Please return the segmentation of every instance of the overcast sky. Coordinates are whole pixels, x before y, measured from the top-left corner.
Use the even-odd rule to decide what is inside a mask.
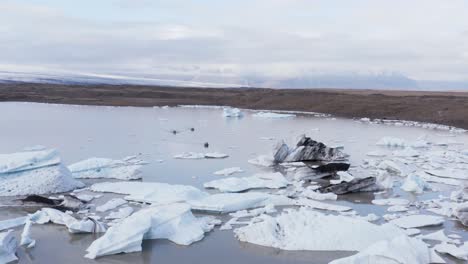
[[[79,0],[0,0],[0,69],[60,69],[93,72],[121,71],[155,73],[161,72],[208,71],[226,73],[286,77],[300,76],[313,73],[366,73],[397,72],[416,79],[447,80],[468,80],[468,1],[463,0],[237,0]]]

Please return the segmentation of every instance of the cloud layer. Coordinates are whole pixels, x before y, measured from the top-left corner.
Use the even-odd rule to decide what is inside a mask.
[[[467,80],[468,58],[468,2],[464,0],[357,0],[351,1],[329,0],[249,0],[227,1],[203,0],[198,1],[164,0],[151,1],[137,0],[64,1],[60,0],[5,0],[0,2],[0,56],[3,69],[11,67],[35,67],[41,69],[51,68],[74,71],[99,72],[122,72],[163,75],[168,74],[192,75],[259,76],[277,78],[294,78],[320,74],[335,74],[396,72],[415,79],[448,80]]]

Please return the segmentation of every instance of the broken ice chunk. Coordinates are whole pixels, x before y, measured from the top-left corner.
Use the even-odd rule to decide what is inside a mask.
[[[234,177],[216,180],[205,183],[204,186],[206,188],[214,188],[219,190],[222,192],[238,192],[250,189],[259,188],[269,188],[274,189],[286,187],[289,183],[280,172],[274,173],[260,173],[250,177],[244,177],[238,178]]]
[[[401,188],[405,191],[409,192],[413,192],[419,194],[423,193],[424,190],[430,188],[430,185],[422,179],[416,174],[411,174],[406,177],[406,178]]]
[[[443,254],[448,254],[456,258],[463,260],[468,260],[468,244],[464,244],[460,247],[458,247],[452,244],[442,243],[443,244],[439,244],[434,247],[435,251],[436,251]]]
[[[255,208],[264,206],[268,204],[281,205],[293,205],[295,201],[284,196],[267,194],[268,193],[252,192],[248,193],[223,193],[210,195],[200,199],[188,201],[194,210],[223,213],[227,213],[247,209]]]
[[[402,228],[408,229],[409,228],[414,228],[430,226],[436,226],[441,225],[444,223],[444,219],[442,217],[429,215],[408,215],[410,216],[405,216],[390,221],[390,223],[394,224]]]
[[[390,198],[386,199],[376,199],[372,200],[372,203],[376,205],[391,205],[389,206],[395,205],[399,205],[404,206],[409,204],[410,203],[408,200],[400,198]]]
[[[15,254],[16,253],[17,245],[18,244],[16,239],[13,233],[13,229],[8,231],[0,233],[0,263],[7,263],[12,262],[18,260],[18,259]]]
[[[223,108],[223,116],[226,117],[236,117],[238,118],[243,116],[243,114],[240,109],[236,108],[231,108],[225,107],[227,108]]]
[[[26,216],[22,217],[21,217],[0,221],[0,231],[1,231],[17,227],[25,224],[28,217]]]
[[[228,168],[224,169],[214,172],[215,175],[220,175],[227,176],[231,175],[235,173],[240,173],[244,171],[239,167],[231,167],[233,168]]]
[[[267,155],[261,155],[253,159],[249,159],[248,161],[249,163],[254,165],[266,167],[270,167],[274,166],[274,159],[271,157]]]
[[[113,198],[104,204],[100,206],[96,207],[96,211],[100,212],[104,212],[110,210],[111,210],[120,206],[127,203],[127,201],[121,198]]]
[[[137,212],[111,227],[107,231],[103,236],[93,242],[86,251],[89,253],[84,257],[92,259],[100,256],[141,251],[141,244],[143,239],[167,239],[177,244],[183,245],[187,245],[200,240],[204,237],[204,233],[210,231],[213,227],[211,219],[205,218],[197,218],[191,213],[190,208],[187,204],[170,204],[172,205],[154,206],[145,208]]]

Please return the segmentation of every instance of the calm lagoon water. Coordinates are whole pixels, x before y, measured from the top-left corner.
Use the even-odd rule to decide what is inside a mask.
[[[297,136],[304,134],[328,145],[343,145],[345,152],[351,155],[350,162],[356,165],[361,164],[367,152],[380,149],[374,144],[384,136],[399,137],[411,141],[425,134],[432,141],[451,139],[465,144],[452,147],[465,149],[468,142],[468,135],[418,128],[367,124],[345,119],[333,119],[304,114],[291,119],[269,119],[253,117],[248,110],[243,118],[223,118],[222,109],[113,107],[58,105],[27,103],[0,103],[0,149],[2,153],[16,152],[30,146],[39,145],[58,149],[65,164],[70,164],[91,157],[121,158],[130,155],[138,155],[151,164],[143,167],[143,181],[193,185],[201,189],[204,182],[221,178],[212,172],[229,167],[240,167],[246,172],[235,175],[246,176],[269,169],[248,164],[247,160],[262,154],[268,154],[279,138],[292,143]],[[353,254],[349,252],[326,252],[286,251],[239,242],[230,231],[213,230],[201,241],[186,247],[160,240],[144,241],[142,253],[122,254],[90,260],[84,258],[85,250],[96,237],[92,235],[70,235],[64,227],[53,225],[35,225],[32,235],[37,241],[36,248],[19,250],[20,263],[257,263],[326,263],[333,259]],[[374,194],[352,194],[338,202],[350,206],[363,215],[371,212],[381,215],[385,214],[385,208],[371,205]],[[227,159],[183,160],[173,159],[174,155],[187,151],[200,152],[222,152],[230,155]],[[419,197],[396,190],[392,193],[412,200],[433,198],[441,194],[447,195],[453,188],[437,184],[441,192],[427,192]],[[27,214],[28,210],[17,208],[0,208],[0,220]],[[443,227],[451,233],[457,233],[468,239],[465,228],[454,221],[448,220]],[[209,149],[204,148],[204,142],[209,142]],[[272,138],[277,140],[268,140],[263,137]]]

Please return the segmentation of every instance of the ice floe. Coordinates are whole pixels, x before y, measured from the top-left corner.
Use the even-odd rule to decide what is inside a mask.
[[[236,173],[240,173],[244,171],[239,167],[230,167],[232,168],[227,168],[214,172],[215,176],[216,175],[228,176]]]
[[[372,200],[372,203],[376,205],[388,205],[392,206],[396,205],[400,205],[404,206],[409,204],[410,203],[408,200],[400,198],[390,198],[386,199],[378,199]]]
[[[127,253],[141,251],[142,239],[167,239],[179,245],[189,245],[204,238],[204,233],[210,231],[214,226],[212,218],[197,218],[191,213],[189,204],[172,204],[144,208],[111,227],[107,231],[103,236],[96,240],[88,247],[86,257],[92,259],[101,256],[122,253]]]
[[[4,220],[0,221],[0,231],[2,231],[17,227],[25,224],[28,218],[27,216],[22,216],[24,217],[19,217],[11,219]]]
[[[443,254],[448,254],[456,258],[467,261],[468,259],[468,244],[463,244],[462,246],[458,247],[452,244],[444,243],[440,243],[442,244],[439,244],[434,247],[435,251],[436,251]]]
[[[163,183],[147,182],[106,182],[104,183],[98,183],[91,186],[90,190],[97,192],[108,192],[128,195],[124,198],[127,200],[157,204],[165,204],[177,202],[200,199],[209,195],[192,186],[184,185],[175,185]]]
[[[229,155],[222,153],[217,152],[207,153],[186,152],[185,152],[181,154],[179,154],[174,156],[175,159],[221,159],[229,157]]]
[[[260,216],[262,221],[249,224],[249,225],[234,230],[236,236],[240,241],[287,250],[310,250],[333,251],[360,251],[381,240],[388,240],[405,234],[402,230],[390,224],[376,225],[363,220],[353,218],[344,216],[326,215],[303,208],[296,210],[287,210],[275,217],[264,215]],[[359,230],[359,235],[356,235],[356,230]]]
[[[270,204],[277,205],[293,205],[295,201],[284,196],[257,192],[249,192],[247,193],[223,193],[210,195],[200,199],[192,200],[188,201],[194,210],[206,211],[208,212],[227,213],[242,210],[260,207],[263,207]]]
[[[259,166],[266,167],[271,167],[275,165],[275,164],[274,160],[272,156],[265,155],[261,155],[257,157],[252,159],[248,159],[248,163]]]
[[[72,178],[70,171],[66,167],[61,164],[60,158],[55,150],[41,150],[39,151],[28,151],[9,154],[0,154],[0,196],[11,196],[22,195],[39,194],[54,193],[70,191],[74,189],[84,187],[84,184]]]
[[[7,263],[12,262],[18,260],[17,256],[16,255],[16,251],[18,244],[17,240],[13,234],[13,230],[8,230],[10,231],[1,232],[0,235],[0,263]]]
[[[226,117],[234,117],[238,118],[243,116],[243,114],[241,110],[237,108],[223,108],[223,116]]]
[[[269,118],[273,119],[282,118],[293,118],[297,116],[294,114],[275,113],[273,112],[259,112],[254,114],[253,113],[253,117],[262,118]]]
[[[333,204],[322,202],[303,198],[301,199],[296,200],[296,204],[302,206],[304,206],[316,209],[323,210],[341,212],[351,211],[352,209],[351,207]]]
[[[411,215],[407,216],[404,216],[390,221],[390,223],[394,224],[402,228],[408,229],[409,228],[416,228],[430,226],[435,226],[442,225],[444,222],[444,218],[438,216],[426,215]]]
[[[247,190],[251,189],[262,188],[267,188],[274,189],[286,187],[290,183],[281,173],[277,172],[275,173],[259,173],[254,175],[250,177],[235,177],[225,178],[208,182],[204,184],[204,188],[212,188],[217,189],[222,192],[238,192]]]
[[[130,180],[141,179],[141,167],[147,163],[133,156],[120,160],[116,160],[105,158],[90,158],[73,164],[68,166],[69,170],[71,171],[74,178],[113,178],[123,180]]]

